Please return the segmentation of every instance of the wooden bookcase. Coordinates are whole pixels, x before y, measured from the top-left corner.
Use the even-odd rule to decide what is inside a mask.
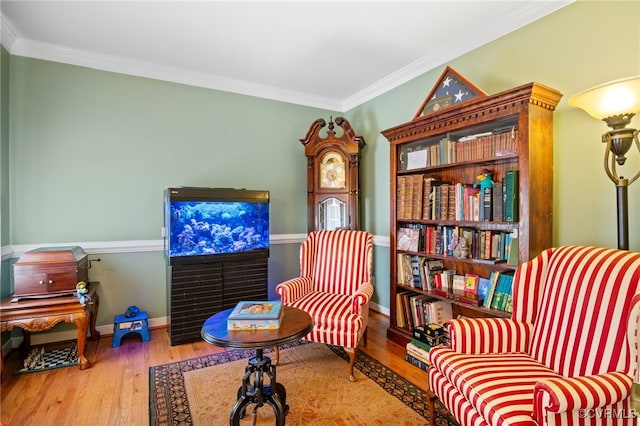
[[[477,317],[497,316],[510,317],[508,313],[460,302],[428,291],[405,285],[398,281],[398,254],[403,253],[441,259],[445,269],[455,270],[457,274],[474,274],[487,279],[494,270],[511,271],[516,267],[505,263],[491,263],[471,258],[455,257],[445,252],[441,254],[429,253],[422,246],[416,251],[398,250],[397,243],[399,229],[409,227],[432,228],[442,236],[445,228],[454,233],[466,230],[477,235],[518,235],[518,264],[534,257],[552,244],[553,134],[553,112],[562,95],[555,90],[536,83],[530,83],[493,95],[483,95],[422,115],[418,114],[409,122],[381,131],[390,143],[390,326],[387,334],[390,339],[404,345],[411,337],[411,329],[398,326],[396,300],[398,293],[407,291],[450,301],[454,316],[461,315]],[[494,182],[502,182],[509,170],[518,170],[517,197],[518,217],[515,221],[494,220],[482,221],[453,212],[435,219],[418,214],[428,208],[433,212],[433,203],[424,202],[425,179],[432,178],[443,182],[473,185],[481,174],[489,170]],[[482,142],[470,136],[488,134],[508,133],[506,143],[488,135]],[[425,163],[424,155],[437,154],[438,146],[447,154],[434,155]],[[421,182],[411,188],[409,196],[406,182]],[[406,209],[400,211],[408,203],[412,206],[410,214]],[[414,205],[423,201],[422,210]]]

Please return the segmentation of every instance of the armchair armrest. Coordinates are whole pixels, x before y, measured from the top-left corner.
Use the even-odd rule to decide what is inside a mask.
[[[352,299],[352,313],[360,314],[362,307],[369,302],[374,292],[374,288],[372,284],[368,282],[363,282],[360,286],[357,291],[353,294]]]
[[[595,375],[570,378],[559,378],[549,379],[537,382],[534,388],[533,403],[533,417],[539,424],[543,424],[543,420],[547,412],[560,413],[576,410],[585,410],[612,405],[629,397],[631,393],[632,379],[622,372],[610,372]]]
[[[527,352],[533,328],[532,324],[505,318],[468,318],[450,320],[447,324],[451,342],[451,348],[456,352],[469,354],[492,353],[506,353]]]
[[[278,284],[275,289],[276,293],[280,296],[281,300],[284,305],[289,305],[311,291],[312,287],[312,277],[297,277]]]

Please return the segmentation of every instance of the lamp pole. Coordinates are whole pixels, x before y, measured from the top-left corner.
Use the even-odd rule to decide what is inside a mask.
[[[616,185],[617,209],[618,241],[618,249],[629,250],[628,231],[628,186],[640,177],[640,171],[630,179],[619,176],[616,171],[616,164],[623,166],[626,160],[625,156],[635,142],[636,148],[640,154],[639,130],[627,128],[635,114],[640,111],[640,75],[605,83],[583,91],[573,96],[569,101],[569,105],[581,108],[595,118],[602,120],[612,129],[602,135],[602,142],[606,144],[604,167],[608,177]]]
[[[616,185],[617,193],[617,213],[618,235],[618,248],[624,250],[629,250],[628,215],[628,188],[629,180],[621,176],[620,176]]]

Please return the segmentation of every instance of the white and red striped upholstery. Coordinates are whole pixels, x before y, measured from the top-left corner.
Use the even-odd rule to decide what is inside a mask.
[[[304,338],[310,341],[341,346],[352,350],[356,348],[367,326],[369,302],[374,290],[371,280],[373,255],[373,236],[366,231],[342,230],[310,232],[307,240],[303,242],[300,252],[300,266],[301,276],[276,285],[276,291],[285,305],[302,309],[310,314],[314,322],[314,329]]]
[[[430,351],[429,389],[435,394],[463,426],[542,425],[640,425],[640,418],[632,408],[630,396],[632,380],[639,377],[640,289],[640,253],[595,247],[568,246],[548,250],[517,268],[514,278],[514,306],[512,318],[456,319],[447,324],[451,339],[451,348],[438,346]]]

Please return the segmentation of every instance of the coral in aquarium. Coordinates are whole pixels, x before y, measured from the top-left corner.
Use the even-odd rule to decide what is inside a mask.
[[[204,202],[182,201],[171,203],[170,210],[171,217],[170,228],[170,256],[183,256],[234,253],[268,248],[269,240],[269,206],[265,203],[235,202]]]

